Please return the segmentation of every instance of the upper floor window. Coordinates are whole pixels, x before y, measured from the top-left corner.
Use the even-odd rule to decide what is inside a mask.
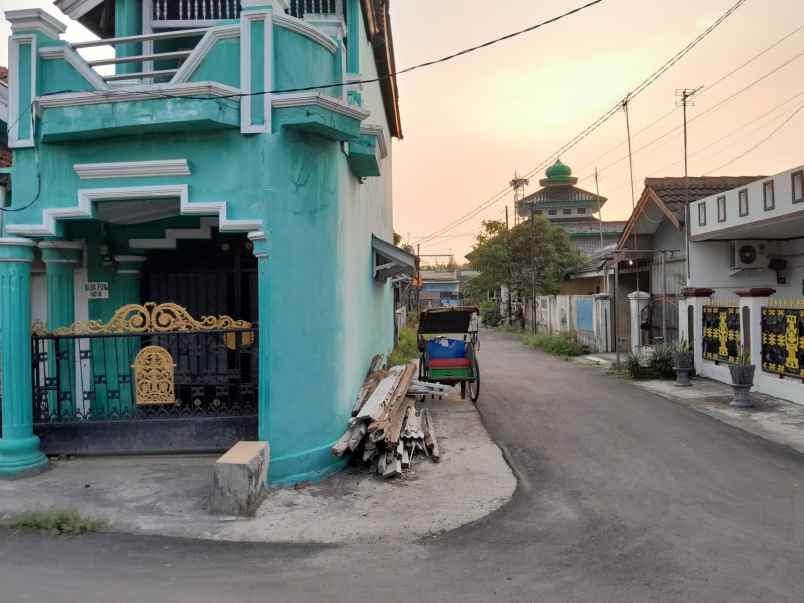
[[[719,196],[717,199],[717,204],[718,222],[726,222],[726,196]]]
[[[749,204],[748,189],[743,189],[738,192],[739,216],[743,217],[749,215]]]
[[[557,215],[557,210],[555,209],[549,209],[548,212],[549,215]]]
[[[775,209],[775,198],[774,183],[772,179],[763,183],[763,206],[765,211],[767,211]]]
[[[804,171],[800,170],[791,174],[792,182],[792,195],[793,203],[798,203],[804,201]]]
[[[706,202],[700,202],[698,206],[698,221],[700,227],[706,226]]]
[[[586,208],[578,208],[577,211],[578,214],[586,214]]]
[[[543,210],[542,210],[538,209],[540,210],[535,210],[535,214],[540,215],[544,214],[543,213]]]
[[[568,208],[564,208],[566,209],[563,209],[563,214],[566,215],[570,215],[572,212],[572,210]]]

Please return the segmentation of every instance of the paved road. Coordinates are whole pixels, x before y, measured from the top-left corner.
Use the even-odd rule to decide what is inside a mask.
[[[510,601],[622,603],[659,601],[730,602],[802,602],[804,592],[804,456],[752,436],[685,408],[584,368],[523,348],[512,336],[484,332],[482,349],[483,393],[479,405],[491,434],[505,447],[522,479],[514,501],[492,516],[444,536],[414,545],[397,544],[341,547],[218,544],[103,534],[69,540],[0,533],[0,601],[104,601],[127,602],[308,601],[461,602]]]

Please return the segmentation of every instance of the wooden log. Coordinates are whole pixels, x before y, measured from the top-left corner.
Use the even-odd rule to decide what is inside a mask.
[[[410,398],[404,398],[393,410],[390,418],[388,427],[385,432],[385,439],[389,447],[395,447],[399,441],[404,423],[410,412],[415,412],[415,401]]]
[[[385,363],[385,359],[383,355],[379,354],[374,356],[371,362],[366,378],[353,406],[352,415],[353,417],[357,416],[365,403],[369,398],[381,380],[386,375],[383,369]]]
[[[440,450],[435,432],[434,423],[429,409],[424,409],[423,413],[424,423],[424,443],[430,455],[434,462],[440,462]]]
[[[352,435],[352,430],[348,429],[334,445],[332,446],[331,451],[333,455],[339,458],[344,456],[349,449],[349,445]]]
[[[367,432],[367,424],[364,422],[362,422],[357,425],[353,427],[350,433],[351,435],[349,442],[349,450],[353,451],[357,449],[365,437]]]
[[[386,455],[385,465],[382,474],[385,479],[389,479],[402,474],[401,459],[397,458],[394,452],[388,452]]]
[[[390,402],[396,391],[401,379],[405,373],[405,367],[399,367],[390,368],[389,375],[382,379],[367,401],[362,407],[357,416],[352,419],[353,424],[361,420],[366,420],[375,421],[381,417],[386,406]]]

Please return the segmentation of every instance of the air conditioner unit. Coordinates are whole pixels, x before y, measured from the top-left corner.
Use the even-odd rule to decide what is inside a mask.
[[[765,241],[747,240],[738,240],[731,243],[731,266],[732,270],[767,270],[769,262],[767,245]]]

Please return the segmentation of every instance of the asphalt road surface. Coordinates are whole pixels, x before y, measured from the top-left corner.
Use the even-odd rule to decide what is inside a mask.
[[[490,433],[506,451],[521,481],[513,502],[480,522],[420,543],[333,547],[230,544],[105,534],[67,539],[0,531],[0,601],[69,602],[294,602],[308,601],[459,602],[503,601],[624,603],[660,601],[798,603],[804,601],[804,457],[600,373],[525,348],[512,336],[484,331],[480,356],[483,384],[479,406]],[[418,512],[427,513],[425,500]]]

